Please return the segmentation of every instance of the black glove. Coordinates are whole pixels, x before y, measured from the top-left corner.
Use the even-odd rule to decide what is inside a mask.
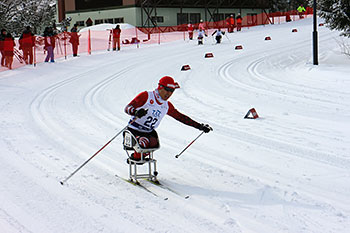
[[[139,109],[135,111],[135,115],[137,118],[141,118],[147,114],[148,110],[149,109],[145,109],[141,108],[142,109]]]
[[[206,133],[211,132],[209,131],[214,130],[207,124],[201,124],[199,128],[199,130],[204,131]]]

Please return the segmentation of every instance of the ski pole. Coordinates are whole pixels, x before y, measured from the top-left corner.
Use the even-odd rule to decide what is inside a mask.
[[[174,157],[177,158],[186,150],[201,136],[204,132],[205,131],[202,132],[190,143],[178,154]]]
[[[108,46],[107,51],[110,51],[111,44],[112,30],[111,28],[110,31],[108,42]],[[108,28],[107,30],[109,30]]]
[[[227,35],[226,36],[226,32],[225,35],[228,40],[230,44],[231,42],[231,41]]]
[[[93,158],[100,152],[109,144],[127,128],[127,126],[126,126],[120,131],[112,138],[102,147],[93,155],[80,166],[73,172],[67,177],[64,180],[60,181],[61,185],[65,185],[63,184],[67,181],[84,166]],[[132,124],[137,118],[134,119],[134,120],[129,123]]]

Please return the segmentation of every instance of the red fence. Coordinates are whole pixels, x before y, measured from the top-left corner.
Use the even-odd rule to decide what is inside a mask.
[[[165,43],[178,40],[185,40],[188,38],[187,33],[188,29],[186,24],[169,27],[136,28],[129,25],[128,27],[121,27],[122,31],[121,36],[121,49],[139,48],[141,46],[146,46],[150,44],[156,44]],[[110,30],[114,25],[111,24],[106,26],[107,28],[96,30],[93,25],[90,30],[83,29],[79,32],[80,40],[78,54],[86,53],[90,54],[95,51],[107,50],[109,47],[112,51],[112,44],[110,40]],[[293,21],[298,20],[301,18],[296,11],[291,11],[289,12],[277,12],[266,14],[262,14],[251,16],[246,16],[242,18],[242,28],[260,25],[285,23],[287,21]],[[55,38],[56,44],[54,51],[55,59],[72,56],[72,47],[69,41],[70,33],[59,33]],[[36,41],[36,45],[34,49],[34,64],[44,62],[46,55],[46,51],[44,50],[43,37],[37,36]],[[21,58],[22,51],[19,48],[18,40],[15,40],[16,45],[15,50],[15,54],[12,66],[13,69],[26,65],[25,62]],[[228,27],[226,20],[215,22],[204,22],[204,26],[209,32],[215,29],[220,28],[224,29]],[[9,69],[6,67],[0,67],[0,72]],[[194,24],[194,30],[198,29],[199,24]],[[312,13],[312,9],[308,11]]]

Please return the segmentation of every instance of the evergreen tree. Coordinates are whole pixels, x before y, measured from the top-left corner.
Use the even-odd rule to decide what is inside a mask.
[[[17,4],[19,4],[19,1],[17,0],[0,0],[0,28],[3,29],[3,28],[9,30],[7,31],[12,32],[14,27],[13,23],[17,21],[18,20],[17,17],[18,16],[17,9]]]
[[[269,0],[270,11],[272,12],[283,11],[288,11],[288,1],[286,0]]]
[[[342,31],[341,35],[343,36],[350,37],[350,1],[348,0],[318,0],[319,14],[322,18],[324,18],[328,26],[332,29],[336,29]]]
[[[307,5],[307,0],[287,0],[288,4],[288,10],[297,10],[298,7],[302,4],[303,4],[305,8]]]
[[[35,33],[39,33],[43,31],[43,28],[50,25],[54,22],[55,14],[56,9],[55,0],[0,0],[0,28],[4,28],[8,30],[11,34],[19,36],[27,25],[33,28]]]

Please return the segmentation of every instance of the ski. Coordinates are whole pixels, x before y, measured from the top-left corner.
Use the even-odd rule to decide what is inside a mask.
[[[187,195],[184,195],[173,189],[161,183],[157,180],[156,181],[148,179],[143,179],[154,185],[163,189],[171,192],[183,198],[187,199],[191,196]]]
[[[156,193],[152,191],[140,183],[141,182],[136,181],[138,182],[134,182],[128,179],[121,177],[117,175],[114,175],[117,177],[128,183],[140,188],[141,189],[146,190],[144,191],[148,192],[157,197],[163,198],[164,200],[168,200],[168,198],[166,197],[162,197]]]

